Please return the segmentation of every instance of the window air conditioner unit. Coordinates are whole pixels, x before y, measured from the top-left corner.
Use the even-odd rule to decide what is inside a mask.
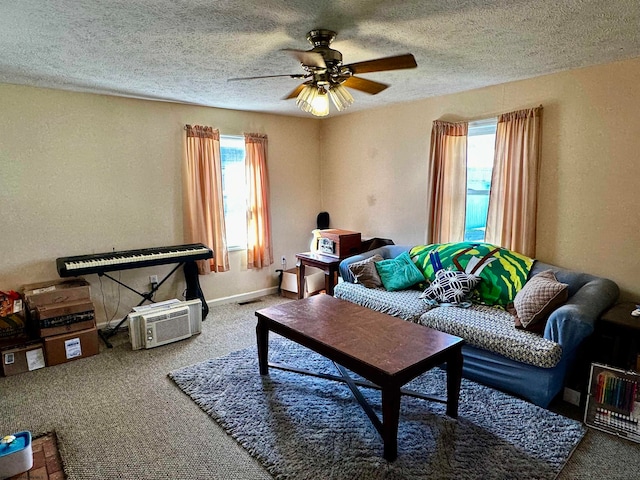
[[[148,349],[187,338],[201,332],[202,310],[201,301],[198,299],[183,302],[171,301],[146,306],[129,314],[129,332],[132,349],[136,350],[144,348]]]

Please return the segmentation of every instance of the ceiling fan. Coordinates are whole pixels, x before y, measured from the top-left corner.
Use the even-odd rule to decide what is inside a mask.
[[[314,47],[310,50],[283,49],[301,62],[304,73],[236,78],[227,79],[230,81],[282,77],[306,79],[306,81],[294,89],[285,99],[297,98],[296,103],[301,110],[317,116],[326,116],[329,112],[329,96],[340,112],[352,104],[354,99],[345,86],[370,94],[375,95],[386,89],[390,85],[354,76],[358,74],[402,69],[415,68],[417,64],[412,54],[399,55],[343,65],[341,52],[329,47],[337,34],[333,31],[325,29],[315,29],[308,32],[307,39]]]

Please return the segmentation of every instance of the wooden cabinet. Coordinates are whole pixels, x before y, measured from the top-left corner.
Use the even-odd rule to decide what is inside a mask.
[[[637,306],[632,302],[622,302],[615,305],[603,314],[596,325],[594,351],[595,361],[627,370],[639,371],[638,356],[640,349],[640,317],[635,317],[630,314]]]

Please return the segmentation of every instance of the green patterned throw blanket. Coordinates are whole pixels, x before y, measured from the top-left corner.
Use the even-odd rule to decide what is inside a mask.
[[[423,272],[425,277],[431,281],[435,279],[434,269],[429,257],[430,252],[438,252],[442,264],[445,269],[456,270],[455,260],[464,269],[473,256],[481,260],[495,250],[490,256],[497,258],[486,266],[479,275],[481,279],[472,296],[472,301],[488,305],[496,305],[505,306],[512,302],[516,294],[525,284],[534,261],[534,259],[510,250],[485,243],[458,242],[454,243],[422,245],[411,248],[410,255],[413,261]]]

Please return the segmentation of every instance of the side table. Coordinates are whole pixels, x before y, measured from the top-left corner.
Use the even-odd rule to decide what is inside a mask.
[[[338,280],[338,269],[341,259],[334,257],[317,253],[306,252],[296,254],[297,264],[298,299],[304,298],[304,286],[305,266],[309,266],[317,268],[323,271],[325,275],[325,290],[328,295],[333,295],[334,288]]]
[[[627,370],[638,370],[638,354],[640,350],[640,317],[635,317],[630,314],[637,306],[632,302],[622,302],[613,306],[602,315],[596,325],[596,337],[600,340],[596,348],[596,356],[601,362]]]

